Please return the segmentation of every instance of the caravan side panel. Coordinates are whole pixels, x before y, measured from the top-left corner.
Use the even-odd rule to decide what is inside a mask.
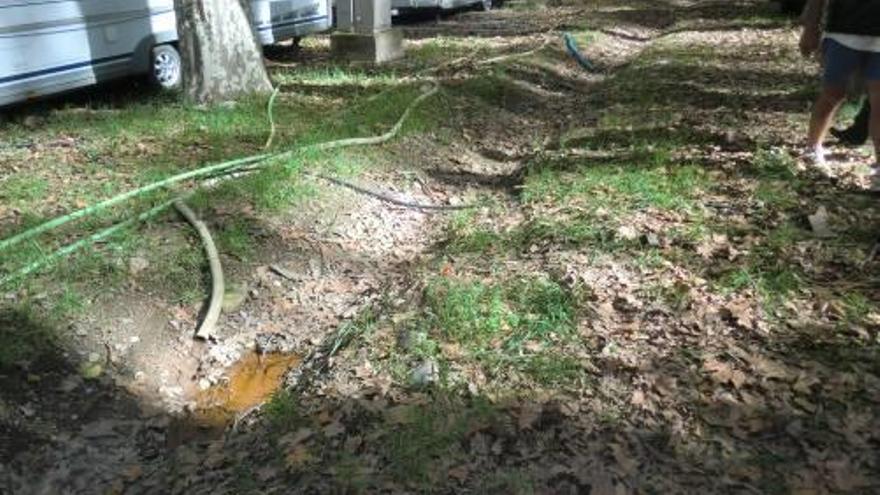
[[[176,39],[173,0],[0,0],[0,105],[85,86],[104,80],[146,70],[147,66],[143,57],[144,47],[158,37]]]
[[[332,24],[330,0],[255,0],[251,2],[253,20],[259,41],[262,45],[267,45],[290,38],[303,36],[329,30]]]

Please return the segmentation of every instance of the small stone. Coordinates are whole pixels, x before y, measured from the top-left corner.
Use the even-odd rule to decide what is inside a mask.
[[[90,380],[96,379],[104,372],[102,367],[99,363],[94,362],[90,363],[84,363],[80,368],[80,373],[83,378]]]
[[[129,343],[134,344],[136,344],[140,342],[140,340],[139,336],[133,336],[129,338]]]
[[[137,275],[144,271],[148,268],[150,264],[148,260],[142,257],[135,256],[129,259],[129,272],[133,275]]]
[[[72,376],[65,377],[58,386],[58,390],[64,393],[69,393],[73,391],[79,387],[82,383],[82,377],[75,375],[70,375]]]
[[[100,353],[94,352],[93,352],[88,354],[88,361],[93,363],[96,362],[100,361],[101,357]]]
[[[28,115],[22,122],[24,126],[30,130],[33,130],[41,125],[41,120],[39,117],[32,115]]]
[[[414,385],[423,386],[436,382],[439,378],[439,367],[436,361],[432,359],[425,359],[422,363],[411,372],[411,381]]]
[[[632,227],[627,225],[622,225],[617,230],[617,234],[621,239],[628,240],[634,240],[638,237],[638,233],[636,229]]]
[[[642,236],[643,243],[653,247],[657,247],[661,245],[658,235],[654,233],[648,233]]]

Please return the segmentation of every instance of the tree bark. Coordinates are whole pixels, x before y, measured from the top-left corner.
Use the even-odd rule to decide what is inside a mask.
[[[232,99],[243,94],[270,92],[272,87],[262,59],[262,53],[255,36],[250,18],[239,0],[175,0],[180,51],[183,64],[184,92],[190,100],[200,103],[206,103]]]

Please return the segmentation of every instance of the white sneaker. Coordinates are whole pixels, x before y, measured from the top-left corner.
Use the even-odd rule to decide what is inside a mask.
[[[823,147],[818,147],[807,150],[802,156],[802,159],[808,167],[812,168],[827,176],[833,175],[833,172],[831,168],[828,164],[825,157],[825,151]]]

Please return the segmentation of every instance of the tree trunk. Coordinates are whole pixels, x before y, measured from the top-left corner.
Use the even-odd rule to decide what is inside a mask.
[[[262,54],[257,42],[250,19],[239,0],[175,0],[180,51],[183,64],[184,86],[187,97],[195,102],[204,103],[231,99],[246,93],[270,92],[272,87],[262,60]]]

